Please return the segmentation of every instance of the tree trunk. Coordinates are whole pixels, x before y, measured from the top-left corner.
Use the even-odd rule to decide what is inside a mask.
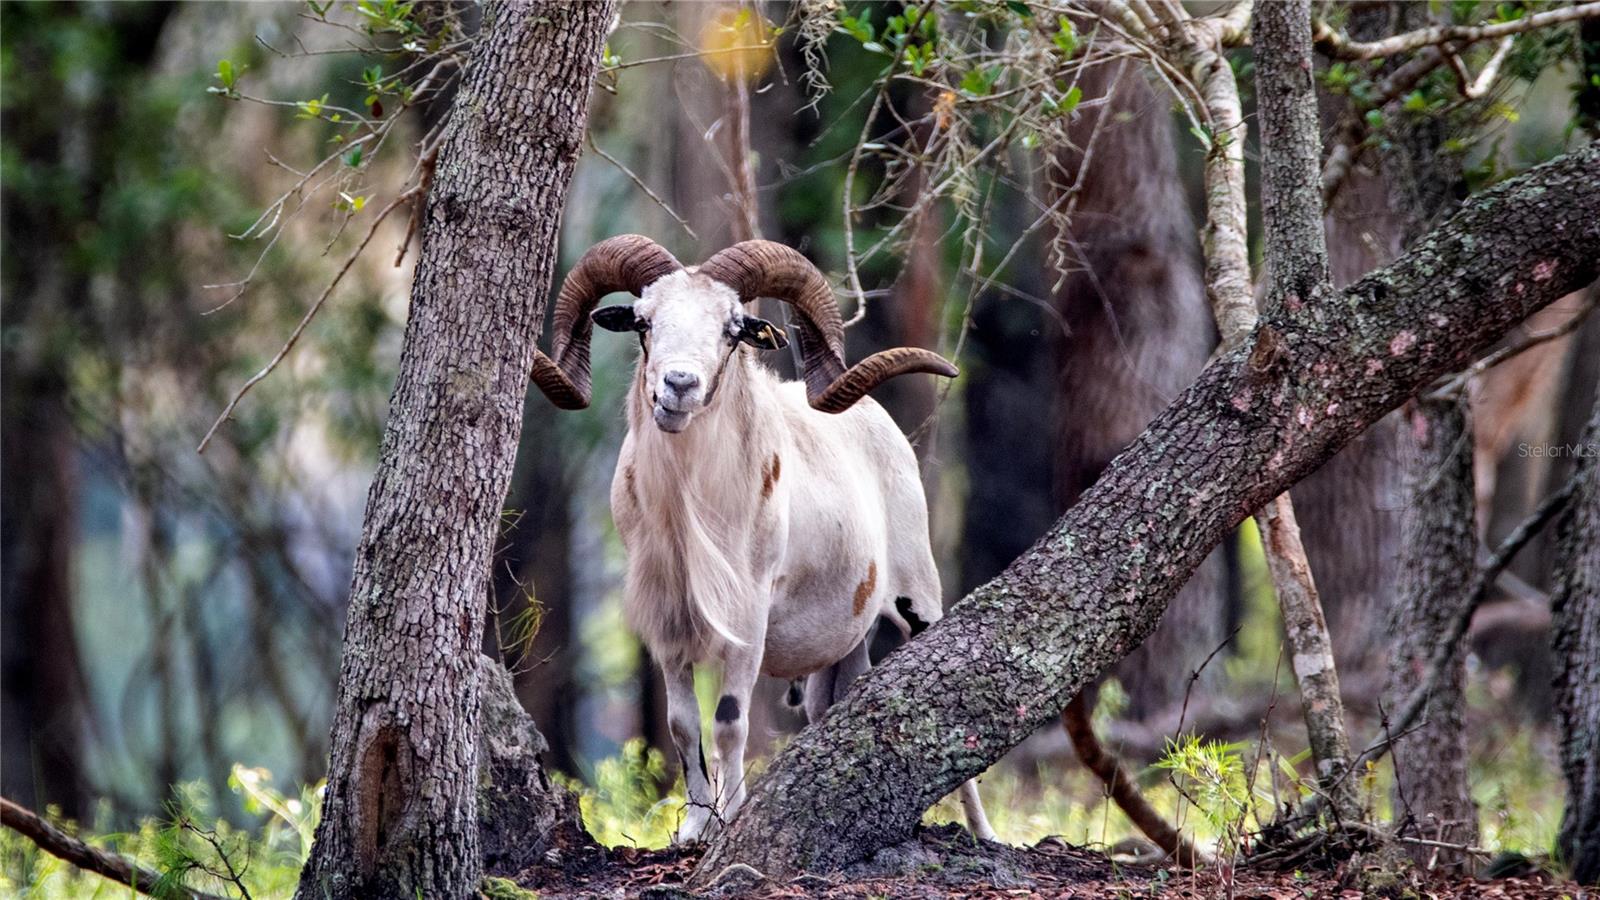
[[[1149,85],[1143,67],[1117,60],[1084,69],[1077,82],[1086,100],[1108,99],[1106,106],[1089,105],[1073,125],[1074,133],[1094,134],[1092,154],[1076,147],[1058,150],[1049,169],[1050,203],[1078,185],[1069,233],[1059,236],[1067,246],[1066,279],[1055,299],[1064,327],[1051,330],[1059,370],[1054,413],[1055,493],[1059,512],[1072,506],[1106,466],[1199,372],[1216,342],[1204,285],[1196,229],[1177,170],[1177,155],[1165,98]],[[1222,640],[1227,617],[1221,553],[1212,555],[1170,605],[1156,631],[1114,669],[1130,697],[1130,716],[1140,718],[1176,705],[1185,693],[1186,677]]]
[[[1600,275],[1600,144],[1560,158],[1482,194],[1395,264],[1360,281],[1325,305],[1287,302],[1268,311],[1242,345],[1219,358],[1108,467],[1097,483],[1027,554],[955,606],[949,616],[865,676],[821,726],[805,730],[783,750],[757,784],[742,812],[713,844],[695,872],[701,885],[737,861],[779,878],[806,868],[831,869],[908,837],[926,807],[988,766],[1060,711],[1090,680],[1150,635],[1167,603],[1229,530],[1311,471],[1372,422],[1441,374],[1457,368],[1528,314]]]
[[[1253,7],[1252,37],[1257,57],[1256,87],[1262,163],[1261,201],[1267,274],[1263,308],[1270,312],[1308,308],[1328,311],[1338,299],[1330,274],[1319,175],[1321,154],[1311,53],[1310,0],[1285,0]],[[1348,820],[1360,815],[1349,770],[1350,750],[1342,696],[1331,640],[1290,496],[1277,496],[1255,518],[1282,618],[1288,656],[1291,660],[1321,791],[1337,816]],[[1257,370],[1273,367],[1283,348],[1270,331],[1260,334],[1251,363]],[[1224,345],[1233,346],[1242,336],[1224,325]],[[1219,301],[1217,320],[1225,321]]]
[[[481,690],[481,732],[477,805],[477,818],[481,856],[486,874],[511,876],[543,859],[551,848],[583,852],[598,848],[583,829],[575,795],[550,782],[541,756],[550,748],[534,721],[517,700],[509,672],[498,661],[481,654],[477,659]]]
[[[1567,786],[1565,808],[1557,840],[1559,854],[1579,884],[1600,885],[1600,403],[1596,405],[1582,442],[1578,487],[1559,525],[1556,583],[1551,599],[1553,643],[1556,660],[1555,695],[1561,735],[1561,759]]]
[[[52,373],[29,373],[16,365],[16,355],[6,353],[4,410],[0,420],[0,453],[7,482],[3,494],[3,539],[0,543],[0,613],[3,617],[4,658],[0,764],[4,795],[32,809],[56,804],[69,819],[84,815],[87,792],[83,769],[83,734],[86,722],[85,690],[75,632],[72,569],[78,519],[76,448],[63,385]]]
[[[512,468],[532,355],[553,270],[562,203],[583,138],[590,88],[614,5],[607,3],[512,3],[491,7],[451,117],[424,210],[422,244],[394,395],[355,562],[323,817],[300,884],[300,897],[467,897],[476,890],[482,867],[476,815],[480,684],[478,666],[490,557]]]
[[[528,450],[519,457],[506,501],[507,517],[496,543],[492,566],[494,607],[490,612],[485,644],[488,651],[512,670],[520,699],[548,744],[544,759],[551,767],[575,776],[578,772],[576,755],[575,682],[577,647],[573,597],[570,453],[546,407],[525,418],[519,446]],[[532,399],[543,406],[542,396]]]
[[[1412,448],[1410,485],[1405,506],[1398,596],[1389,617],[1388,632],[1394,641],[1385,696],[1385,709],[1402,709],[1421,682],[1436,647],[1450,635],[1475,578],[1477,539],[1471,434],[1465,398],[1415,400],[1407,412]],[[1395,742],[1392,752],[1396,774],[1393,809],[1403,829],[1428,840],[1472,844],[1477,840],[1477,816],[1468,781],[1464,691],[1465,659],[1459,653],[1429,698],[1423,723]],[[1471,861],[1463,854],[1413,846],[1411,855],[1421,865],[1435,859],[1443,868],[1460,869]]]

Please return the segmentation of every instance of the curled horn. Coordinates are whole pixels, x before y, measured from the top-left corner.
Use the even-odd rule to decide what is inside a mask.
[[[600,242],[589,249],[568,274],[557,297],[553,314],[551,356],[536,349],[531,379],[558,408],[579,410],[588,406],[591,397],[590,345],[593,327],[590,314],[603,296],[622,290],[638,296],[649,283],[683,268],[673,255],[649,238],[637,235],[620,235]]]
[[[846,369],[844,362],[844,326],[832,288],[817,268],[799,252],[780,243],[751,239],[718,252],[699,267],[697,272],[734,288],[746,304],[764,296],[784,300],[799,313],[797,324],[802,373],[811,407],[822,412],[842,413],[875,387],[897,375],[921,372],[953,377],[959,373],[954,364],[927,350],[903,347],[881,351]]]

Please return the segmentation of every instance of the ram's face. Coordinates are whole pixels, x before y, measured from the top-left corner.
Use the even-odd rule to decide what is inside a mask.
[[[743,309],[735,290],[706,278],[680,271],[648,286],[634,307],[635,329],[641,332],[645,356],[642,362],[643,377],[652,403],[655,423],[664,431],[675,433],[683,431],[695,415],[712,403],[722,375],[738,345],[744,318]]]
[[[595,324],[606,330],[638,332],[643,350],[639,371],[657,426],[670,434],[683,431],[695,415],[711,405],[740,342],[771,351],[787,346],[787,340],[775,325],[745,313],[737,293],[730,287],[700,275],[682,271],[663,277],[643,289],[637,304],[599,307],[593,314]]]

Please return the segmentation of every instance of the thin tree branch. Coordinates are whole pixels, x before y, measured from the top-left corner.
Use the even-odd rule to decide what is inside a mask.
[[[1469,630],[1475,612],[1482,605],[1499,576],[1526,545],[1568,506],[1576,491],[1578,480],[1576,475],[1549,496],[1499,544],[1477,573],[1471,590],[1458,611],[1448,634],[1436,646],[1419,686],[1396,717],[1385,722],[1384,735],[1356,756],[1346,775],[1382,758],[1396,740],[1410,732],[1422,715],[1438,683],[1452,664]],[[1304,819],[1317,815],[1324,799],[1320,794],[1307,799],[1291,818]]]
[[[195,451],[202,455],[218,429],[232,414],[247,392],[271,374],[294,347],[311,321],[376,234],[381,224],[394,209],[415,197],[425,193],[425,186],[419,184],[398,195],[379,212],[362,241],[348,257],[323,292],[302,317],[284,344],[269,362],[241,386],[208,430]]]
[[[698,241],[699,237],[683,216],[678,213],[639,176],[619,160],[600,147],[591,131],[587,137],[590,148],[600,157],[609,163],[632,182],[676,222],[693,239]]]
[[[1462,371],[1453,376],[1430,394],[1431,398],[1441,398],[1462,389],[1470,379],[1507,360],[1538,345],[1564,337],[1576,330],[1593,310],[1600,299],[1600,293],[1591,292],[1582,305],[1571,317],[1558,326],[1539,332],[1530,333],[1514,343],[1508,344],[1484,356]]]
[[[1516,41],[1513,35],[1502,39],[1495,52],[1480,71],[1476,78],[1469,78],[1465,64],[1455,52],[1449,54],[1453,66],[1459,65],[1458,74],[1462,77],[1461,92],[1467,99],[1479,99],[1487,94]]]
[[[1335,58],[1351,60],[1364,60],[1385,57],[1430,46],[1452,43],[1458,48],[1472,43],[1512,36],[1548,26],[1600,16],[1600,2],[1587,2],[1564,8],[1526,15],[1521,18],[1505,22],[1476,26],[1436,26],[1420,29],[1371,42],[1352,41],[1319,20],[1316,26],[1315,40],[1318,49]]]
[[[163,876],[120,856],[93,846],[50,823],[32,811],[6,798],[0,797],[0,825],[10,828],[32,841],[42,850],[86,871],[152,896]],[[214,895],[178,885],[162,893],[167,896],[176,896],[190,900],[224,900]]]
[[[1186,868],[1195,868],[1211,863],[1211,857],[1168,823],[1164,817],[1148,802],[1119,758],[1104,749],[1095,734],[1084,693],[1080,693],[1062,712],[1061,721],[1079,760],[1104,783],[1108,795],[1138,828],[1177,864]]]

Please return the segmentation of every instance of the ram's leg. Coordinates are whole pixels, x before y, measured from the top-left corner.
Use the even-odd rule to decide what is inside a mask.
[[[804,702],[808,722],[813,723],[821,720],[829,707],[843,698],[854,681],[870,668],[869,648],[872,636],[871,632],[845,657],[832,665],[809,676],[806,681]]]
[[[958,790],[960,800],[970,832],[977,838],[992,841],[998,840],[997,836],[988,820],[978,792],[976,778],[963,783]]]
[[[684,818],[674,839],[678,844],[700,839],[714,812],[714,803],[701,739],[699,707],[694,688],[693,666],[663,666],[667,698],[669,731],[683,769],[687,794]]]
[[[718,809],[724,822],[732,820],[746,797],[744,758],[748,732],[750,698],[759,675],[765,639],[763,626],[745,647],[725,651],[722,692],[714,714],[713,730],[717,753],[716,777],[717,781]]]

